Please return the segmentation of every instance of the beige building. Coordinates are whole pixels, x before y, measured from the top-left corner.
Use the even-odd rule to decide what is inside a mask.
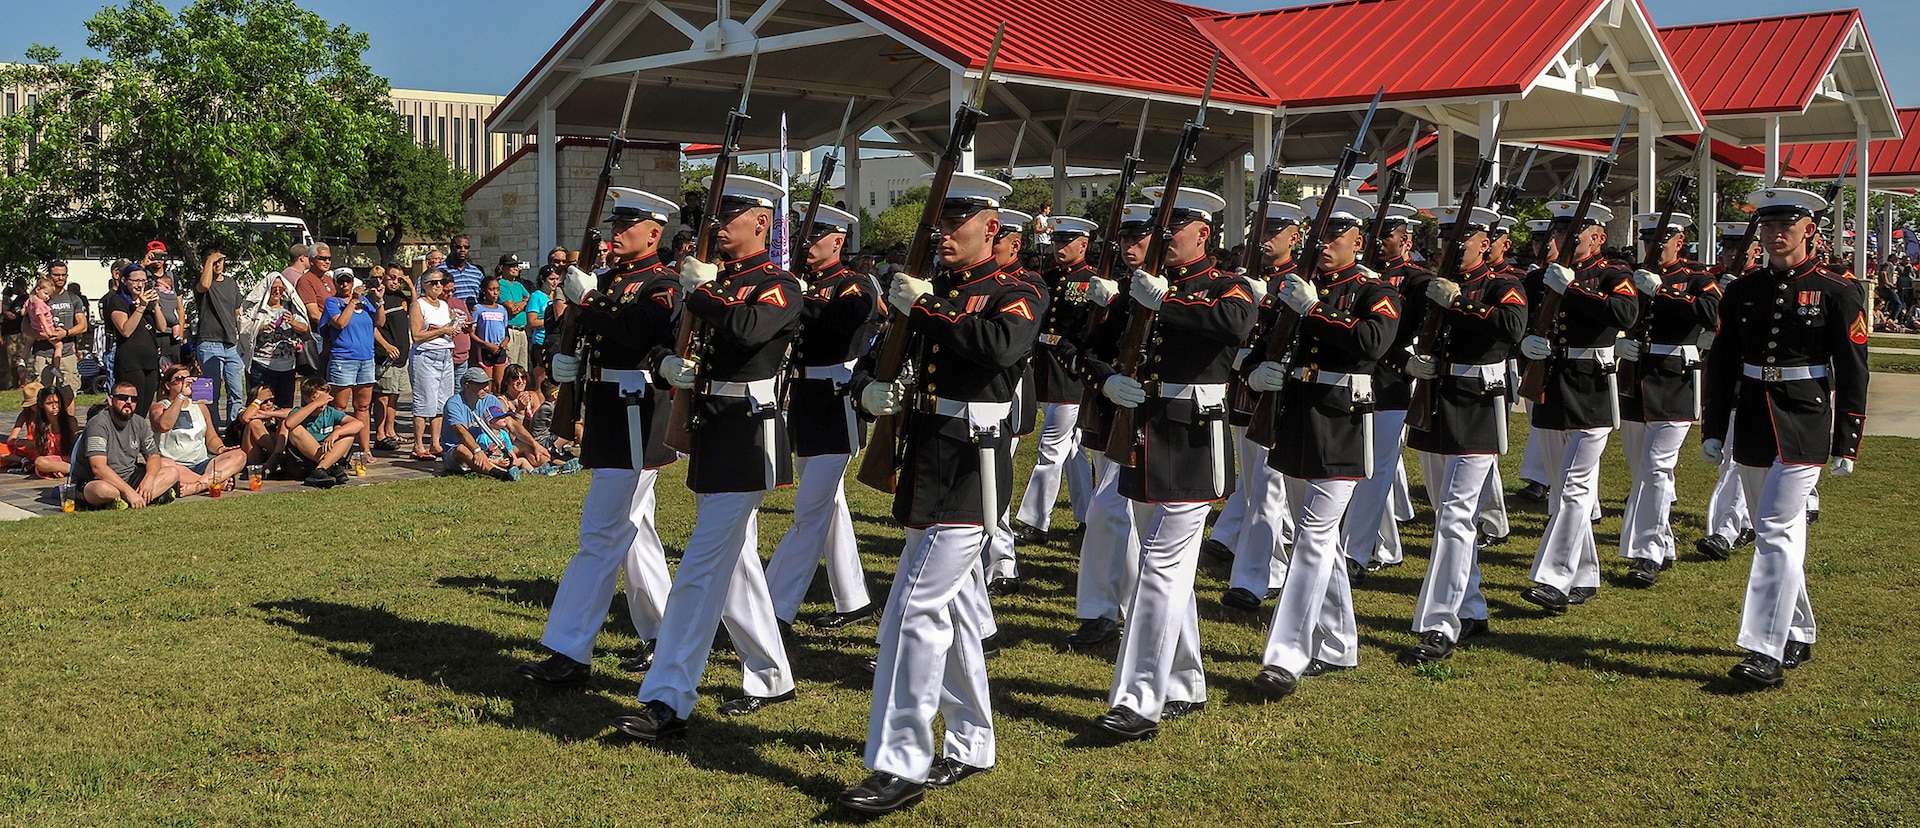
[[[402,116],[404,126],[418,143],[441,148],[455,167],[464,169],[476,176],[483,176],[529,141],[525,135],[488,133],[485,122],[501,100],[500,96],[396,88],[389,91],[394,110]]]

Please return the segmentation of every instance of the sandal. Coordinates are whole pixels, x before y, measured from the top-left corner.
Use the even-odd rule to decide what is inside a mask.
[[[421,451],[409,453],[410,459],[418,461],[430,461],[438,459],[437,455]]]

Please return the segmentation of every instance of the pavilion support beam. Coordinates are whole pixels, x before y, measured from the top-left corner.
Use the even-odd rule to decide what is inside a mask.
[[[1890,192],[1883,200],[1883,210],[1881,216],[1879,236],[1879,244],[1880,260],[1883,264],[1891,261],[1894,254],[1898,252],[1894,246],[1893,225],[1893,202],[1892,195]]]
[[[1658,169],[1658,144],[1661,123],[1657,113],[1651,107],[1640,110],[1636,140],[1636,149],[1638,157],[1637,210],[1641,212],[1651,212],[1655,210],[1657,180],[1659,176]]]
[[[1492,173],[1488,180],[1489,187],[1501,181],[1504,177],[1500,165],[1500,154],[1497,146],[1491,146],[1500,132],[1502,108],[1499,102],[1487,101],[1480,105],[1479,127],[1478,140],[1482,156],[1486,158],[1490,152],[1494,165]],[[1482,198],[1478,203],[1485,204],[1490,203],[1487,198]]]
[[[1064,147],[1055,147],[1051,155],[1052,173],[1052,204],[1054,208],[1054,216],[1067,215],[1066,206],[1068,191],[1066,152]]]
[[[1858,136],[1855,142],[1856,158],[1856,214],[1859,218],[1854,247],[1854,273],[1861,278],[1868,278],[1867,234],[1871,218],[1869,213],[1870,181],[1869,171],[1871,134],[1868,120],[1860,119],[1857,126]],[[1890,240],[1890,233],[1882,239],[1883,244]],[[1836,223],[1836,235],[1841,231]]]
[[[848,206],[848,211],[858,217],[867,206],[861,187],[861,154],[857,138],[847,150],[844,171],[844,199]],[[850,231],[847,246],[848,250],[857,251],[861,248],[861,240],[864,229],[862,222],[856,222]]]
[[[1698,180],[1698,194],[1695,227],[1701,261],[1708,265],[1715,264],[1718,250],[1717,232],[1714,225],[1717,220],[1717,169],[1712,157],[1710,143],[1707,152],[1698,152],[1698,167],[1695,173]],[[1704,134],[1700,136],[1700,141],[1711,141],[1710,137]]]
[[[1247,203],[1245,157],[1245,152],[1234,151],[1220,164],[1224,172],[1222,194],[1227,204],[1222,226],[1222,249],[1229,249],[1245,240],[1245,229],[1247,221]]]
[[[1780,150],[1780,118],[1776,116],[1767,116],[1764,125],[1764,185],[1771,187],[1777,183],[1781,175]]]
[[[1443,205],[1456,203],[1454,174],[1455,160],[1455,130],[1450,124],[1443,122],[1438,125],[1437,164],[1437,187],[1439,202]]]
[[[559,150],[555,108],[558,102],[549,98],[542,101],[537,132],[536,172],[537,186],[537,218],[538,250],[548,250],[556,246],[558,238],[558,184],[557,157]],[[580,261],[590,266],[594,259],[587,251],[580,251]]]
[[[949,115],[949,124],[953,115],[958,113],[961,107],[967,103],[971,85],[963,71],[950,71],[949,96],[950,100]],[[975,156],[970,144],[961,154],[957,171],[970,173],[975,171]]]

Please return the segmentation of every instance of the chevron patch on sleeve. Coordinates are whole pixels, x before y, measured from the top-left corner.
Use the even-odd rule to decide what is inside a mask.
[[[1000,308],[999,312],[1017,315],[1030,321],[1034,319],[1031,307],[1027,299],[1021,298]]]

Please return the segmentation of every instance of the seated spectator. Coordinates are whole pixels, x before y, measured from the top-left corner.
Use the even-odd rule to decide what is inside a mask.
[[[232,480],[243,471],[248,462],[247,453],[239,448],[227,446],[212,426],[213,418],[209,405],[193,398],[191,391],[192,374],[184,364],[176,364],[164,370],[159,397],[150,408],[149,418],[162,455],[182,467],[182,481],[197,479],[207,485]]]
[[[323,488],[346,483],[349,473],[347,459],[357,438],[365,429],[365,423],[337,407],[327,382],[318,376],[303,381],[306,403],[286,418],[282,426],[290,450],[283,455],[281,470],[285,476],[301,476],[306,485]]]
[[[508,412],[516,416],[530,431],[530,421],[544,401],[540,392],[530,388],[530,375],[526,368],[517,364],[510,364],[505,369],[501,383],[499,396],[506,406]]]
[[[10,435],[9,441],[25,472],[39,479],[56,479],[70,476],[72,451],[79,438],[80,428],[73,414],[74,390],[67,386],[40,387],[34,382],[36,402],[22,411],[22,423],[16,426],[17,444]]]
[[[528,430],[538,444],[545,448],[556,458],[572,459],[575,455],[573,442],[554,434],[551,427],[555,409],[554,398],[559,389],[559,385],[550,379],[542,383],[541,393],[542,399],[527,423]]]
[[[278,405],[272,387],[261,386],[255,388],[249,404],[229,427],[226,438],[229,442],[238,444],[246,454],[247,463],[271,467],[278,461],[287,444],[283,422],[293,411]]]
[[[486,391],[491,381],[485,370],[475,366],[464,371],[461,393],[448,400],[442,430],[444,468],[449,473],[470,470],[505,480],[518,480],[525,471],[547,474],[567,473],[580,468],[577,461],[554,463],[552,457],[531,435],[503,401]]]
[[[74,482],[80,492],[80,503],[86,508],[142,508],[148,505],[161,505],[174,499],[180,469],[161,455],[147,418],[136,415],[136,408],[141,396],[139,386],[132,381],[120,380],[113,384],[104,410],[90,418],[82,433],[80,456],[83,460],[74,471]]]

